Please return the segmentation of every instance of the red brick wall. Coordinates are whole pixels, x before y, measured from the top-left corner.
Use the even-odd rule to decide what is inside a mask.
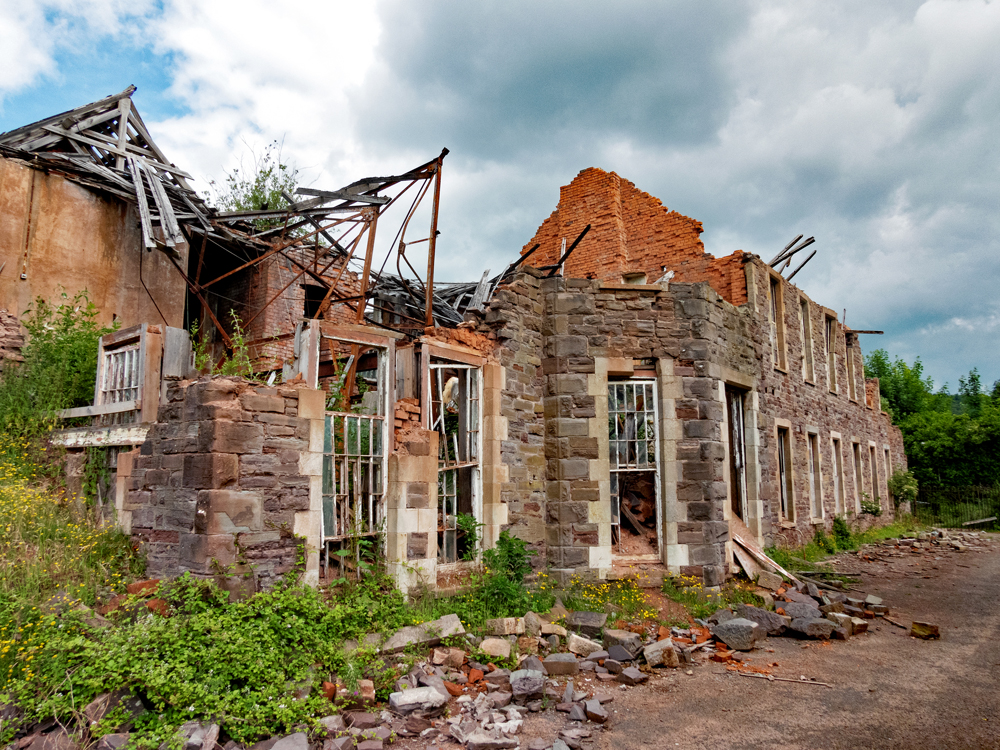
[[[559,206],[542,224],[531,241],[524,246],[522,254],[538,243],[540,247],[527,262],[535,268],[558,263],[564,238],[568,247],[588,223],[592,228],[564,265],[563,275],[567,277],[621,281],[624,274],[645,273],[648,283],[654,283],[668,271],[674,271],[674,281],[692,283],[706,281],[728,301],[736,305],[744,304],[747,300],[742,251],[719,259],[705,252],[700,236],[703,230],[701,223],[665,207],[659,199],[636,188],[634,184],[614,173],[588,167],[569,184],[561,188]]]

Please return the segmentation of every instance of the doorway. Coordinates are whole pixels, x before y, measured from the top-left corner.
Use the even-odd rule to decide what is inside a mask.
[[[633,379],[608,382],[608,417],[612,546],[616,556],[637,559],[659,560],[662,549],[661,529],[662,519],[660,488],[658,414],[655,381],[650,379]]]
[[[745,409],[747,392],[726,384],[725,390],[729,430],[729,455],[730,501],[733,515],[746,522],[748,518],[747,465],[745,423]]]

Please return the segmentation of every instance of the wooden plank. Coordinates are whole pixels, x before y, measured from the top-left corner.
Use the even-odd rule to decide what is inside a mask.
[[[762,570],[748,553],[738,544],[734,543],[733,548],[734,555],[742,568],[751,581],[755,580],[757,576]]]
[[[112,446],[132,446],[141,445],[144,441],[151,425],[125,425],[100,428],[79,428],[55,431],[51,433],[50,438],[54,444],[69,447]]]
[[[773,570],[783,575],[791,581],[798,582],[797,578],[779,565],[769,557],[763,551],[757,544],[752,533],[740,518],[734,516],[729,519],[730,535],[734,542],[742,547],[753,556],[755,560],[766,568]]]
[[[28,135],[50,123],[58,123],[70,119],[74,119],[86,113],[91,112],[105,111],[105,107],[115,107],[122,97],[129,97],[137,89],[131,85],[118,94],[107,97],[103,99],[50,117],[3,134],[0,142],[9,143],[15,143],[20,136]]]
[[[966,526],[976,525],[978,524],[985,523],[997,520],[997,516],[992,516],[990,517],[972,521],[965,522],[961,525]]]
[[[135,159],[130,156],[128,163],[132,175],[140,217],[140,223],[144,246],[148,249],[156,248],[156,243],[153,235],[151,218],[143,184],[142,173]]]
[[[138,407],[137,401],[132,400],[122,402],[79,407],[58,411],[57,416],[64,419],[97,416],[131,411],[135,411]]]
[[[342,190],[338,191],[327,191],[308,188],[297,188],[296,193],[306,195],[316,196],[334,200],[338,200],[358,202],[378,205],[382,205],[389,202],[392,198],[381,196],[370,196],[358,193],[350,193]]]
[[[475,310],[481,310],[485,301],[489,288],[489,277],[490,269],[487,269],[483,274],[479,283],[476,288],[468,307],[468,309]]]

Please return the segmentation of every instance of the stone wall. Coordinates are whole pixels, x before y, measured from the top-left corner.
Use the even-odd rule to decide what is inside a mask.
[[[748,496],[745,522],[760,544],[810,539],[817,523],[829,530],[834,513],[831,433],[842,433],[845,450],[853,439],[877,445],[879,461],[887,444],[895,467],[905,467],[900,432],[866,402],[860,351],[852,345],[859,402],[804,381],[772,366],[765,265],[751,255],[730,256],[750,283],[747,303],[734,307],[708,284],[629,285],[560,277],[546,278],[536,269],[526,269],[496,294],[478,325],[496,339],[507,385],[500,394],[500,409],[509,424],[501,455],[511,473],[502,490],[511,529],[544,553],[545,563],[558,573],[589,572],[604,576],[612,567],[607,419],[607,380],[655,371],[659,398],[663,559],[676,572],[701,576],[712,585],[725,578],[732,552],[728,529],[733,520],[726,385],[745,391]],[[795,432],[792,456],[796,512],[793,519],[780,519],[775,442],[775,420],[788,420]],[[809,430],[822,436],[823,500],[828,509],[819,519],[808,514],[808,471],[805,444]],[[786,362],[800,362],[798,289],[786,284]],[[817,371],[825,361],[822,343],[823,308],[812,305]],[[846,384],[846,338],[839,327],[838,383]],[[852,476],[845,478],[845,495],[853,492]],[[879,483],[884,488],[886,472],[879,468]]]
[[[265,588],[292,568],[304,551],[306,580],[317,580],[318,560],[323,392],[289,387],[268,388],[233,378],[205,378],[195,381],[171,381],[161,410],[138,454],[127,454],[119,460],[119,478],[127,492],[121,507],[121,525],[146,546],[150,577],[172,577],[187,571],[199,576],[212,576],[224,567],[240,573],[252,568],[259,585]],[[306,539],[306,549],[301,549],[296,534]]]
[[[8,360],[18,362],[23,361],[22,350],[25,344],[25,340],[20,323],[17,317],[6,310],[0,310],[0,371]]]

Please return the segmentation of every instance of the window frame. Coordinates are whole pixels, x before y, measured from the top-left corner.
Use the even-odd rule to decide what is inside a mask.
[[[825,516],[823,500],[821,455],[818,430],[806,430],[806,451],[809,487],[810,501],[810,516],[813,522],[822,521]]]
[[[835,516],[840,516],[846,514],[846,490],[844,482],[843,457],[843,441],[840,433],[831,433],[831,447],[833,455],[832,463],[834,498],[834,510]]]
[[[771,326],[772,359],[774,368],[787,374],[787,359],[783,278],[769,273],[769,299],[768,314]]]
[[[794,465],[790,423],[784,420],[776,420],[775,431],[775,464],[779,491],[778,500],[779,519],[790,524],[794,524],[796,520],[794,488]]]
[[[828,389],[831,393],[839,394],[839,389],[837,375],[836,346],[837,340],[837,318],[827,313],[825,317],[824,333],[827,352],[827,367]]]
[[[814,384],[816,380],[810,307],[809,300],[804,297],[800,297],[800,334],[802,349],[802,369],[804,382]]]

